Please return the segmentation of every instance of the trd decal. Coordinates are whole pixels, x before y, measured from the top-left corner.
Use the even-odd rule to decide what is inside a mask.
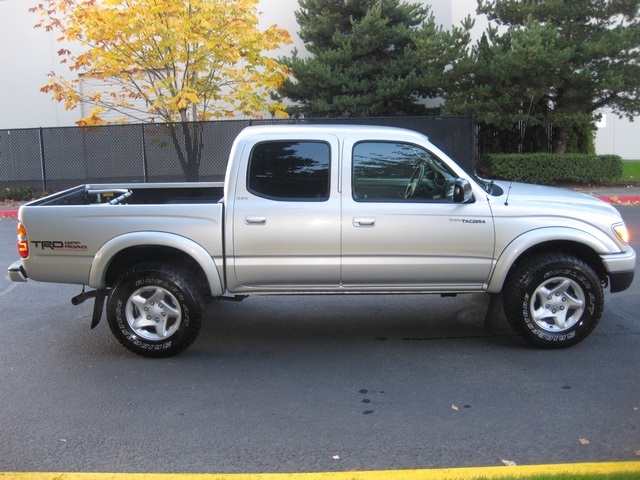
[[[63,251],[87,251],[87,246],[77,241],[31,241],[31,243],[35,248],[44,250]]]

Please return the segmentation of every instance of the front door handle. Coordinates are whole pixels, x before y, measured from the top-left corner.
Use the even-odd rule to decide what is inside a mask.
[[[250,225],[265,225],[266,223],[266,217],[262,216],[249,216],[245,217],[245,224]]]
[[[353,225],[356,227],[371,227],[375,226],[376,221],[375,217],[355,217],[357,218],[353,218]]]

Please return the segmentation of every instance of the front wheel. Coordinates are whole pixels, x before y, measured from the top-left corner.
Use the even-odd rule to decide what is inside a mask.
[[[584,340],[595,328],[598,323],[603,310],[604,296],[601,282],[593,269],[581,260],[565,254],[545,254],[528,259],[515,269],[507,280],[504,290],[504,306],[506,317],[512,328],[528,341],[536,345],[549,348],[558,348],[572,346]]]
[[[201,294],[184,275],[166,266],[156,265],[141,265],[128,270],[119,278],[110,293],[107,305],[107,318],[111,331],[121,344],[134,353],[150,357],[164,357],[176,354],[184,350],[195,341],[200,329],[203,315]]]

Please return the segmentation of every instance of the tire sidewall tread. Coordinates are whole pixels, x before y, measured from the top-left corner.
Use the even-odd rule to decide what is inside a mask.
[[[200,330],[203,314],[203,303],[201,294],[194,286],[186,273],[167,265],[143,264],[132,268],[122,274],[115,283],[109,295],[107,306],[107,320],[113,334],[123,346],[134,353],[149,357],[167,357],[182,352],[194,342]],[[131,329],[126,318],[126,304],[132,293],[145,285],[154,285],[159,286],[171,293],[179,301],[182,312],[181,324],[177,331],[169,338],[158,341],[154,341],[142,338],[135,334]]]
[[[589,336],[597,325],[602,314],[604,302],[604,295],[601,283],[595,271],[583,261],[568,254],[557,253],[538,255],[526,260],[516,268],[505,284],[504,291],[504,308],[507,319],[512,328],[522,337],[529,342],[535,345],[547,348],[563,348],[577,344]],[[587,304],[581,317],[577,323],[563,332],[551,332],[540,329],[534,320],[530,318],[530,305],[533,293],[545,280],[553,277],[565,277],[577,283],[581,288]]]

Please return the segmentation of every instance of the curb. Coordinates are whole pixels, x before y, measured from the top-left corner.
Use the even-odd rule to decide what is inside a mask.
[[[611,204],[618,205],[631,205],[640,203],[640,195],[621,195],[619,196],[615,195],[610,196],[597,196],[597,198]]]
[[[0,210],[0,219],[3,218],[16,218],[18,214],[18,210]]]
[[[547,477],[547,475],[576,479],[589,475],[598,478],[605,476],[626,475],[622,478],[637,478],[636,473],[640,472],[640,462],[634,461],[617,462],[511,466],[450,468],[415,470],[342,471],[326,472],[222,474],[160,473],[145,474],[141,473],[43,472],[0,472],[0,479],[23,480],[188,480],[352,480],[356,479],[377,480],[387,480],[391,478],[398,480],[471,480],[479,478],[492,479],[517,478],[522,479]]]

